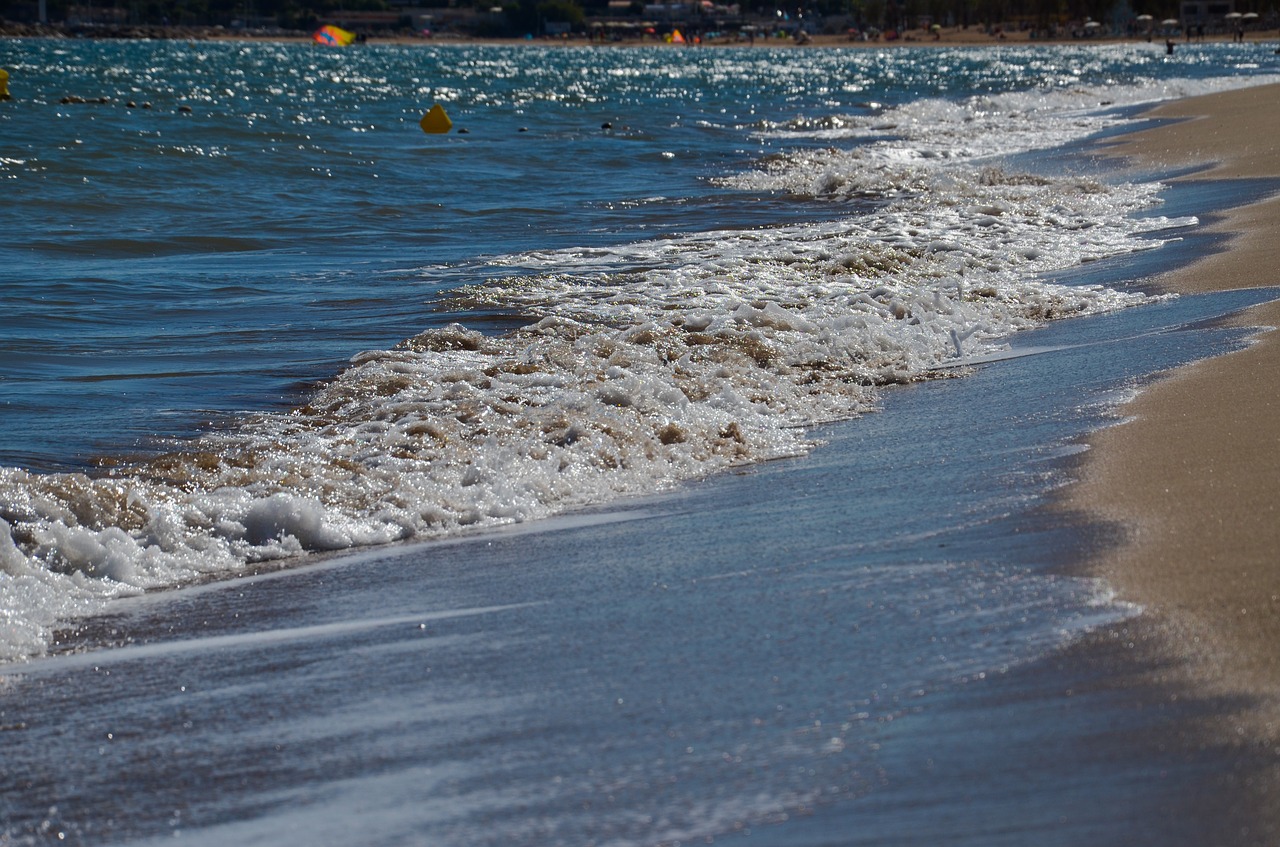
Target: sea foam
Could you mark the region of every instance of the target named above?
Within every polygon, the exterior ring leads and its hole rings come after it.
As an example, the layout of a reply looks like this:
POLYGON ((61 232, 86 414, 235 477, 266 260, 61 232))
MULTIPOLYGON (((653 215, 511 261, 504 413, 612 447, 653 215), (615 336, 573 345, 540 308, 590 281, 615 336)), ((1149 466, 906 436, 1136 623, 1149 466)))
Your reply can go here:
POLYGON ((1099 101, 1097 92, 1079 96, 1079 108, 1031 108, 1031 95, 910 104, 850 130, 861 137, 851 148, 798 149, 720 181, 743 189, 804 194, 858 204, 829 221, 764 229, 713 231, 597 249, 553 251, 494 259, 492 279, 448 293, 452 310, 494 309, 524 317, 523 328, 497 337, 457 324, 422 332, 391 349, 364 352, 297 410, 254 416, 157 457, 88 474, 0 471, 0 659, 15 659, 44 651, 57 622, 98 611, 113 597, 245 570, 307 553, 458 534, 469 529, 532 520, 622 496, 650 493, 736 465, 800 454, 813 446, 806 427, 871 411, 880 386, 951 374, 955 359, 999 350, 1009 334, 1055 318, 1092 314, 1148 302, 1146 295, 1048 282, 1044 276, 1080 263, 1158 246, 1156 234, 1195 222, 1134 214, 1157 205, 1159 186, 1027 174, 1004 164, 995 155, 1061 143, 1121 119, 1083 110, 1099 101))

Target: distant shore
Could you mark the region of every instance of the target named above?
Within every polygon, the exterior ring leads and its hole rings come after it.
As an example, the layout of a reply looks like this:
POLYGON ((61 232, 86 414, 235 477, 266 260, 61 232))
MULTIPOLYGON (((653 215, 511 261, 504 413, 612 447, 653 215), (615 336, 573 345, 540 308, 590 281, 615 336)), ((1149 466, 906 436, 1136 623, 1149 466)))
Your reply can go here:
MULTIPOLYGON (((710 46, 897 48, 911 46, 980 46, 1054 44, 1153 44, 1163 50, 1168 40, 1174 48, 1187 43, 1233 41, 1235 36, 1230 32, 1211 32, 1190 39, 1158 27, 1149 35, 1143 32, 1131 35, 1098 34, 1078 37, 1068 32, 1053 38, 1028 30, 974 25, 966 27, 944 27, 935 31, 927 29, 906 30, 891 39, 883 36, 869 39, 846 33, 809 35, 802 39, 759 35, 752 41, 743 40, 736 32, 710 37, 700 44, 668 44, 660 31, 651 36, 601 39, 579 34, 564 37, 518 38, 478 38, 445 31, 431 36, 368 33, 365 44, 433 45, 440 44, 484 44, 522 46, 656 47, 674 49, 710 46)), ((28 37, 181 40, 226 40, 276 42, 311 42, 310 32, 298 30, 254 30, 199 26, 104 25, 80 27, 0 22, 0 38, 28 37)), ((1242 35, 1245 42, 1280 42, 1280 29, 1249 29, 1242 35)))
MULTIPOLYGON (((1092 565, 1126 599, 1142 604, 1163 677, 1194 697, 1237 704, 1235 710, 1209 722, 1205 743, 1225 744, 1275 764, 1248 782, 1275 838, 1280 838, 1280 810, 1274 799, 1280 788, 1280 332, 1280 302, 1272 301, 1237 316, 1234 325, 1262 328, 1249 348, 1178 370, 1148 388, 1122 410, 1130 421, 1094 434, 1080 483, 1066 491, 1068 506, 1119 525, 1127 540, 1092 565)), ((1207 169, 1184 179, 1280 179, 1280 147, 1273 142, 1280 130, 1280 84, 1180 100, 1155 109, 1150 116, 1173 122, 1125 138, 1112 150, 1154 167, 1203 166, 1207 169)), ((1226 238, 1219 251, 1155 280, 1162 288, 1182 294, 1280 285, 1280 195, 1256 203, 1229 210, 1207 229, 1226 238)))

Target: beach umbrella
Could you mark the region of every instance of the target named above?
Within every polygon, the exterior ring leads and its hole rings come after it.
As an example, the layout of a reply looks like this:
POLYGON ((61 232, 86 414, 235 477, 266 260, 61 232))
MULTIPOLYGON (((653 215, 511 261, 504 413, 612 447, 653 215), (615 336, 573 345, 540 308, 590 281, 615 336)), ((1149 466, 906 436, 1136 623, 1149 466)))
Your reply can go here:
POLYGON ((1259 17, 1258 13, 1252 12, 1243 14, 1243 19, 1250 20, 1256 19, 1259 17))
POLYGON ((1137 15, 1136 20, 1142 22, 1149 22, 1153 20, 1152 16, 1148 14, 1137 15))
POLYGON ((1240 13, 1236 12, 1232 12, 1224 15, 1224 19, 1231 20, 1239 19, 1244 16, 1240 13))
POLYGON ((1162 21, 1162 26, 1177 26, 1179 22, 1175 19, 1166 19, 1162 21))
POLYGON ((316 43, 329 46, 348 46, 356 40, 356 34, 332 25, 325 25, 315 32, 312 37, 316 43))

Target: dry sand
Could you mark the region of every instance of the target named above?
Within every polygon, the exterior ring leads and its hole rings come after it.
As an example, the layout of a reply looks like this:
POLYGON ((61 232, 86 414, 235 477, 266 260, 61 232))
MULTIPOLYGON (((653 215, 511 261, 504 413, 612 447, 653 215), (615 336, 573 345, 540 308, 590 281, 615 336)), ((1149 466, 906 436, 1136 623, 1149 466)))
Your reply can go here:
MULTIPOLYGON (((758 37, 750 46, 759 47, 806 49, 823 48, 887 49, 937 47, 1031 46, 1049 44, 1072 44, 1080 46, 1093 46, 1105 44, 1132 44, 1136 49, 1164 51, 1165 35, 1158 35, 1149 40, 1144 36, 1103 36, 1076 38, 1066 34, 1050 39, 1033 37, 1030 32, 1021 29, 990 33, 979 26, 946 28, 935 35, 923 29, 907 30, 899 38, 863 40, 844 34, 817 34, 801 44, 790 38, 758 37)), ((370 39, 370 43, 419 44, 423 45, 481 43, 497 45, 639 47, 659 49, 696 49, 700 47, 747 47, 748 43, 733 35, 713 38, 698 46, 666 43, 658 38, 628 38, 616 41, 592 41, 578 35, 571 38, 513 39, 481 39, 456 37, 446 34, 434 39, 377 36, 370 39)), ((1245 41, 1268 51, 1280 40, 1278 30, 1254 30, 1245 34, 1245 41)), ((1200 41, 1208 42, 1233 40, 1229 33, 1208 34, 1200 41)), ((1185 42, 1175 37, 1175 50, 1185 42)))
MULTIPOLYGON (((1099 45, 1106 44, 1133 44, 1135 49, 1165 51, 1166 36, 1172 39, 1176 48, 1188 42, 1180 35, 1167 36, 1164 31, 1129 35, 1098 34, 1080 38, 1066 29, 1050 39, 1016 27, 988 27, 974 25, 945 27, 936 32, 920 28, 904 30, 898 38, 865 40, 842 33, 811 34, 803 44, 792 38, 757 37, 751 46, 805 49, 824 47, 887 49, 907 47, 1033 46, 1047 44, 1099 45)), ((478 44, 509 46, 573 46, 646 47, 658 49, 695 49, 692 41, 682 45, 665 43, 662 32, 641 38, 628 37, 617 40, 595 40, 583 34, 532 39, 518 38, 481 38, 445 31, 430 38, 400 33, 367 32, 368 43, 428 46, 478 44)), ((116 26, 93 29, 94 37, 313 43, 307 32, 278 30, 267 32, 206 27, 116 26)), ((65 27, 28 24, 0 23, 0 38, 45 36, 66 37, 78 33, 65 27)), ((1280 30, 1253 27, 1244 34, 1244 40, 1268 51, 1280 41, 1280 30)), ((735 30, 705 41, 697 47, 748 46, 735 30)), ((1207 42, 1234 40, 1232 32, 1216 32, 1195 39, 1207 42)))
MULTIPOLYGON (((1168 676, 1191 694, 1239 704, 1208 727, 1207 743, 1235 743, 1276 764, 1251 782, 1259 793, 1280 788, 1280 333, 1266 329, 1246 349, 1176 371, 1150 387, 1123 411, 1133 419, 1094 435, 1079 483, 1066 494, 1071 507, 1117 522, 1127 539, 1093 565, 1126 598, 1146 607, 1146 622, 1157 631, 1168 676)), ((1209 168, 1184 179, 1280 178, 1280 85, 1185 99, 1156 109, 1151 115, 1176 121, 1123 139, 1115 151, 1156 166, 1203 164, 1209 168)), ((1280 285, 1280 197, 1229 210, 1208 228, 1225 236, 1221 250, 1155 281, 1166 290, 1184 293, 1280 285)), ((1280 327, 1280 301, 1247 310, 1232 322, 1241 326, 1280 327)))
MULTIPOLYGON (((865 40, 845 34, 813 34, 801 43, 790 37, 778 38, 761 35, 749 46, 806 49, 818 47, 877 49, 893 49, 905 47, 952 47, 1031 46, 1050 44, 1071 44, 1079 46, 1093 46, 1105 44, 1131 44, 1140 49, 1164 52, 1166 36, 1162 34, 1144 35, 1098 35, 1083 38, 1064 32, 1053 38, 1033 35, 1029 30, 974 27, 947 27, 935 32, 917 28, 903 31, 900 37, 889 39, 881 37, 865 40)), ((512 39, 479 39, 459 37, 446 33, 434 39, 377 36, 370 39, 373 43, 414 43, 418 44, 473 43, 542 46, 550 45, 644 47, 672 49, 690 49, 698 47, 745 47, 749 44, 734 32, 709 39, 701 44, 668 44, 659 35, 645 38, 625 38, 615 41, 593 41, 579 34, 568 38, 512 39)), ((1280 30, 1253 29, 1245 33, 1244 41, 1269 49, 1280 39, 1280 30)), ((1229 32, 1207 34, 1196 42, 1219 42, 1234 40, 1229 32)), ((1176 50, 1186 41, 1180 36, 1172 36, 1176 50)))

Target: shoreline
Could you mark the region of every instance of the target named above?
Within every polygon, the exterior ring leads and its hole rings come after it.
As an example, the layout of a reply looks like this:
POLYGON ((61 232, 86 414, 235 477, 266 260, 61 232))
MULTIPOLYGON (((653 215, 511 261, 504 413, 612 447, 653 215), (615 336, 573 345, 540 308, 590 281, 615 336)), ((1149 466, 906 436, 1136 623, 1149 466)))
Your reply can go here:
MULTIPOLYGON (((1233 703, 1187 697, 1182 680, 1148 686, 1147 653, 1168 649, 1164 638, 1144 638, 1151 615, 1100 632, 1062 651, 1059 608, 1043 598, 1069 592, 1065 608, 1091 610, 1092 583, 1057 579, 1058 571, 1081 559, 1088 539, 1065 521, 1040 520, 1058 469, 1070 461, 1058 449, 1083 432, 1079 398, 1099 396, 1067 385, 1115 386, 1128 368, 1113 346, 1083 344, 893 391, 894 409, 839 428, 825 453, 721 473, 634 520, 483 536, 455 548, 425 541, 418 550, 359 549, 275 575, 144 597, 95 617, 79 636, 108 647, 15 673, 0 702, 13 811, 0 821, 0 841, 63 826, 73 840, 145 843, 181 833, 190 843, 468 838, 481 844, 586 839, 685 841, 742 834, 730 819, 716 827, 658 829, 649 810, 687 815, 698 826, 726 806, 775 843, 1243 844, 1244 840, 1199 838, 1199 827, 1227 830, 1265 815, 1218 805, 1253 795, 1234 786, 1201 792, 1205 775, 1253 776, 1257 758, 1202 745, 1190 765, 1180 759, 1233 703), (780 815, 759 798, 801 798, 780 815), (1037 420, 1068 428, 1069 436, 1046 438, 1037 420)), ((1143 353, 1166 328, 1204 325, 1205 315, 1129 309, 1107 336, 1143 353)), ((1091 340, 1091 324, 1065 321, 1044 333, 1059 340, 1091 340)), ((121 52, 238 53, 179 45, 121 52)), ((369 241, 395 239, 396 229, 381 225, 369 241)), ((1168 253, 1139 268, 1172 267, 1168 253)), ((1089 142, 1071 144, 1074 168, 1089 142)), ((1187 296, 1168 311, 1208 301, 1187 296)))
MULTIPOLYGON (((904 30, 899 38, 861 40, 844 33, 809 34, 806 40, 762 36, 750 42, 728 34, 699 43, 671 44, 658 37, 627 37, 614 40, 594 39, 582 34, 560 37, 483 37, 444 32, 428 37, 405 34, 369 34, 365 45, 431 46, 452 45, 460 46, 567 47, 694 49, 712 47, 896 49, 922 47, 1062 46, 1150 45, 1152 49, 1165 49, 1167 39, 1174 48, 1205 43, 1235 42, 1233 32, 1208 33, 1189 39, 1179 33, 1072 35, 1069 31, 1056 36, 1038 36, 1029 30, 995 28, 991 33, 978 24, 948 27, 935 34, 925 29, 904 30)), ((102 25, 74 28, 63 25, 0 23, 0 41, 17 38, 61 38, 103 40, 150 40, 225 41, 275 43, 313 43, 309 33, 302 31, 229 29, 219 26, 102 25)), ((1243 34, 1242 44, 1259 45, 1280 42, 1280 29, 1250 29, 1243 34)), ((686 24, 670 23, 678 30, 686 24)))
MULTIPOLYGON (((1280 816, 1273 799, 1280 786, 1280 560, 1280 364, 1279 299, 1247 310, 1230 319, 1229 325, 1257 329, 1246 348, 1164 374, 1121 409, 1126 421, 1090 435, 1077 482, 1064 490, 1061 506, 1119 528, 1122 539, 1085 564, 1087 572, 1103 578, 1123 600, 1136 602, 1145 609, 1128 633, 1154 654, 1153 680, 1197 701, 1231 704, 1191 728, 1190 744, 1220 746, 1253 764, 1237 788, 1251 799, 1263 832, 1280 833, 1280 816)), ((1204 167, 1177 182, 1280 177, 1280 151, 1271 142, 1280 126, 1274 104, 1280 85, 1267 85, 1175 101, 1148 111, 1146 117, 1169 122, 1106 143, 1108 151, 1150 168, 1204 167)), ((1280 225, 1280 194, 1216 213, 1203 230, 1223 238, 1216 251, 1151 281, 1163 290, 1182 294, 1271 287, 1280 299, 1280 246, 1273 234, 1280 225)))

